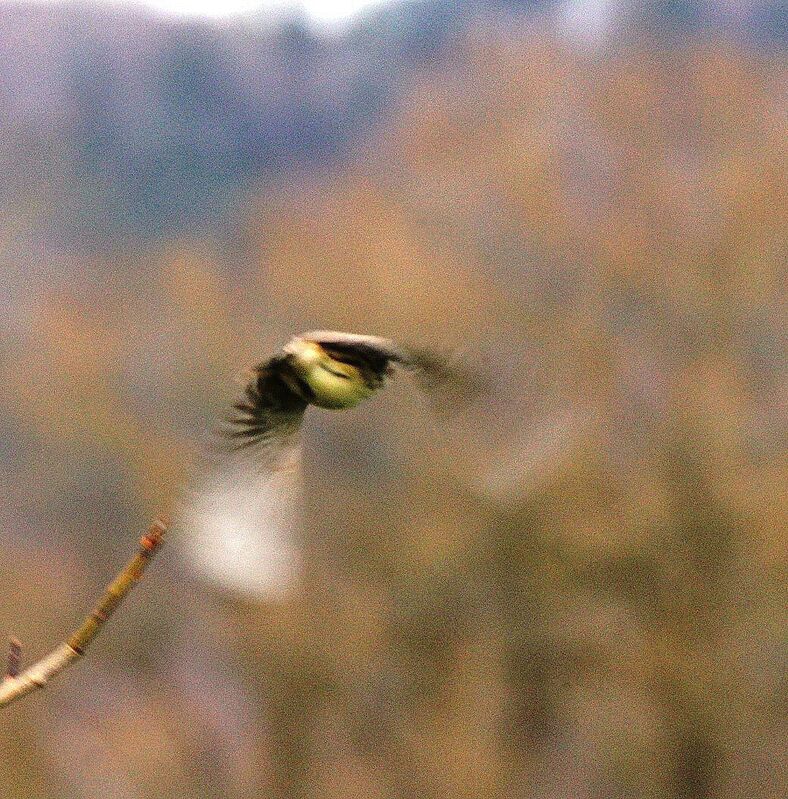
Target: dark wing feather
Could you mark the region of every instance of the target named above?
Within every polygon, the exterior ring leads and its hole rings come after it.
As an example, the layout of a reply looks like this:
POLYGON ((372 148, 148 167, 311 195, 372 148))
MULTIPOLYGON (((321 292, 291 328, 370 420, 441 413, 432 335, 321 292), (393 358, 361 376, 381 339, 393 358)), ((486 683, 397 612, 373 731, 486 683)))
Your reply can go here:
POLYGON ((318 343, 326 349, 345 354, 348 358, 352 357, 364 359, 372 366, 383 368, 389 362, 407 363, 409 359, 408 353, 390 340, 382 337, 354 334, 335 331, 314 331, 302 334, 301 338, 318 343))
POLYGON ((226 435, 233 440, 238 449, 260 443, 283 444, 299 429, 307 403, 308 388, 294 375, 286 356, 275 356, 254 368, 254 375, 245 388, 243 397, 233 407, 237 413, 228 420, 231 426, 226 435))

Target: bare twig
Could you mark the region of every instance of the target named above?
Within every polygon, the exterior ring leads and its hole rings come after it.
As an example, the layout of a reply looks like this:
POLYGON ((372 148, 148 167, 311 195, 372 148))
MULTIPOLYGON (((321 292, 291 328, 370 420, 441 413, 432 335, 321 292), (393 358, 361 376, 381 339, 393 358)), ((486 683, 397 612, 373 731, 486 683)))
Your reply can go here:
POLYGON ((20 672, 21 644, 15 639, 11 639, 6 677, 0 681, 0 708, 37 689, 45 687, 49 681, 74 661, 80 658, 106 621, 120 604, 136 581, 141 577, 147 564, 162 542, 167 526, 160 520, 156 520, 139 542, 139 550, 109 585, 100 601, 69 639, 25 670, 20 672))

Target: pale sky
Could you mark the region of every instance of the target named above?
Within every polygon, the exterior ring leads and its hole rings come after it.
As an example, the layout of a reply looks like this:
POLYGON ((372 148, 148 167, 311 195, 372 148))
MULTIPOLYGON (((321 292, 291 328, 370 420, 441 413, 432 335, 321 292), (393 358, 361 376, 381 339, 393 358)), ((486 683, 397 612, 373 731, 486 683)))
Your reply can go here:
MULTIPOLYGON (((300 10, 305 17, 317 25, 337 26, 372 8, 407 0, 87 0, 93 3, 120 6, 125 5, 147 7, 168 15, 219 19, 259 12, 283 13, 300 10)), ((633 0, 563 0, 560 16, 566 28, 587 40, 600 39, 608 29, 611 21, 630 4, 633 0)), ((32 2, 52 2, 69 3, 75 0, 28 0, 32 2)), ((750 6, 754 0, 737 0, 750 6)), ((78 0, 83 6, 86 0, 78 0)))
POLYGON ((126 0, 129 4, 144 5, 169 14, 220 18, 262 10, 302 9, 308 18, 318 23, 335 23, 350 19, 366 9, 392 2, 392 0, 126 0))

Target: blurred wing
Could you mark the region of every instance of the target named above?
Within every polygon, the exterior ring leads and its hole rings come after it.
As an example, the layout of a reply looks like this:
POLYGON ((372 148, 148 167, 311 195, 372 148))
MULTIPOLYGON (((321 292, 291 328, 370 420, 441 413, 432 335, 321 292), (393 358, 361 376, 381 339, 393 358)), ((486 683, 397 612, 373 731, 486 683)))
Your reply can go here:
POLYGON ((174 510, 173 540, 190 569, 202 578, 238 595, 244 595, 257 600, 281 599, 297 586, 301 569, 299 537, 302 515, 301 471, 298 447, 288 445, 283 448, 262 447, 262 451, 251 448, 221 452, 212 447, 195 469, 174 510))
POLYGON ((254 374, 245 389, 243 398, 234 405, 235 415, 228 420, 231 426, 225 433, 235 444, 237 449, 258 445, 271 446, 287 445, 299 429, 307 403, 294 387, 294 380, 286 360, 281 356, 275 356, 254 368, 254 374))
POLYGON ((449 416, 471 403, 478 397, 489 392, 491 387, 489 379, 477 368, 469 366, 465 359, 421 348, 408 348, 407 353, 408 360, 402 364, 414 373, 414 379, 427 396, 434 411, 442 416, 449 416))

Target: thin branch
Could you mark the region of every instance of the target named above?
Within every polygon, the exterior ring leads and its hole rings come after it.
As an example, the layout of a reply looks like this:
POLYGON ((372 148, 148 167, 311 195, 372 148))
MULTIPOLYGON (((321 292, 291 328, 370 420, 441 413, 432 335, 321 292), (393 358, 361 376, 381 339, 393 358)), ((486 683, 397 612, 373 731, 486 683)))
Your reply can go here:
POLYGON ((167 526, 160 520, 156 520, 145 535, 140 539, 138 551, 107 588, 101 600, 67 641, 62 643, 51 652, 23 671, 19 671, 21 656, 21 646, 16 639, 11 639, 6 677, 0 681, 0 708, 37 689, 45 687, 49 681, 82 655, 108 619, 121 603, 136 581, 140 579, 148 563, 161 544, 167 526))

